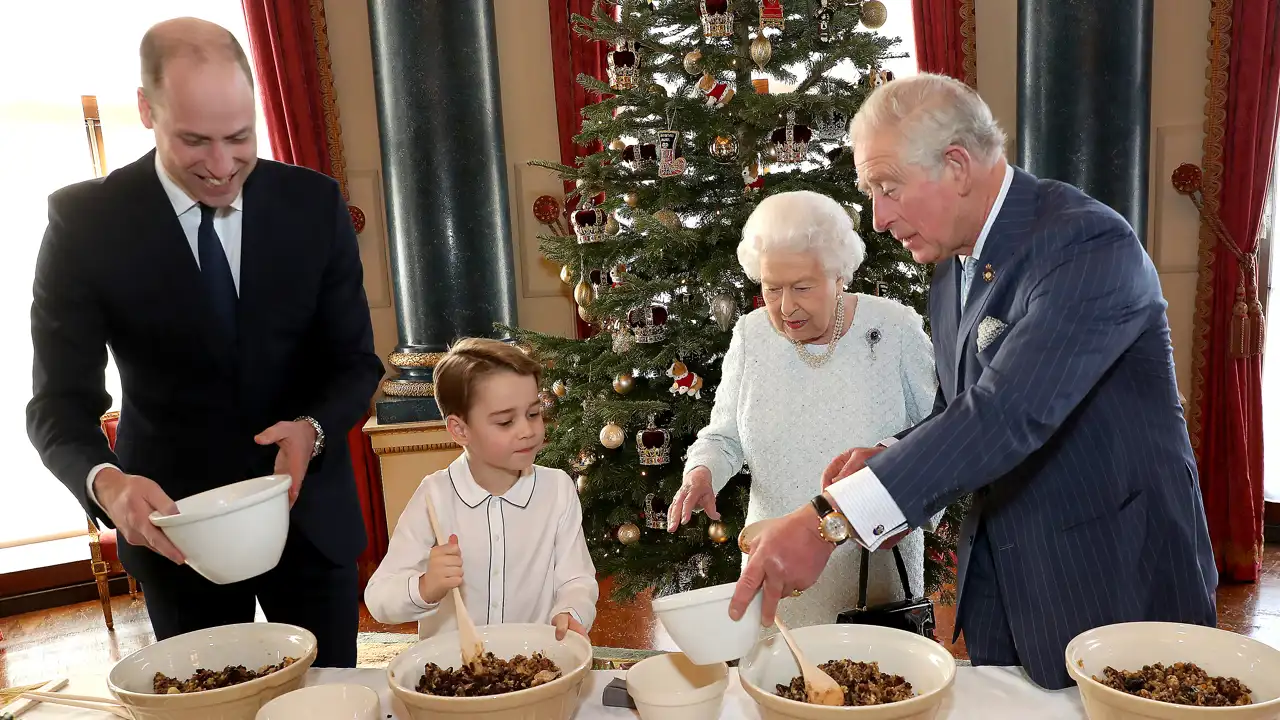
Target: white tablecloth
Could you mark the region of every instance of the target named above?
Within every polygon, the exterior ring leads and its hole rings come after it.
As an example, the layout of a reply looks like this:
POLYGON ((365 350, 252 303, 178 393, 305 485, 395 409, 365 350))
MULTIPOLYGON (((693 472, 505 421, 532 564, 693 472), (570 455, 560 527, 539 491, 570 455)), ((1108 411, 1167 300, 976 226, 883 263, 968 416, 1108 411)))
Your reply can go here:
MULTIPOLYGON (((1082 720, 1086 718, 1076 689, 1047 692, 1034 686, 1019 669, 960 667, 949 699, 937 720, 1023 720, 1034 717, 1038 720, 1082 720)), ((403 720, 407 715, 394 699, 386 683, 385 670, 366 670, 311 669, 306 684, 351 683, 364 685, 378 692, 383 702, 384 715, 403 720)), ((625 676, 625 671, 596 671, 591 674, 591 686, 584 691, 583 702, 575 720, 599 720, 607 718, 637 718, 634 710, 603 707, 601 700, 604 688, 614 677, 625 676)), ((754 703, 743 690, 733 669, 720 720, 760 720, 754 703)), ((98 712, 41 703, 23 715, 21 720, 100 720, 109 716, 98 712)), ((75 677, 62 692, 83 695, 109 697, 103 677, 75 677)))

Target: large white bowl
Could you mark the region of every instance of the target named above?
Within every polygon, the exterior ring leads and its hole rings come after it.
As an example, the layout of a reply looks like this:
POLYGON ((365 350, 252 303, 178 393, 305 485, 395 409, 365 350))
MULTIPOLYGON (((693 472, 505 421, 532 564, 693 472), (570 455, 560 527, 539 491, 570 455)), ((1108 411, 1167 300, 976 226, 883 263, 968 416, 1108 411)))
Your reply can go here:
POLYGON ((150 518, 184 555, 188 565, 215 584, 231 584, 263 574, 277 566, 284 549, 289 529, 288 491, 292 481, 288 475, 270 475, 217 488, 176 501, 179 514, 165 516, 154 513, 150 518))
POLYGON ((419 693, 415 689, 427 663, 432 662, 443 668, 460 667, 461 657, 457 631, 444 633, 418 642, 392 660, 387 669, 388 684, 394 695, 404 704, 413 720, 570 720, 579 706, 581 689, 591 669, 593 653, 590 643, 577 633, 569 632, 563 641, 556 640, 554 626, 538 624, 503 624, 478 627, 486 651, 507 660, 518 654, 529 656, 538 651, 555 662, 562 672, 561 678, 533 688, 499 695, 470 698, 443 697, 419 693))
POLYGON ((760 638, 762 594, 758 591, 741 618, 735 622, 729 617, 728 608, 736 587, 734 582, 656 598, 652 603, 653 610, 679 649, 695 664, 707 665, 739 659, 748 653, 760 638))
POLYGON ((380 710, 380 701, 376 692, 366 686, 353 684, 326 684, 307 687, 284 694, 267 703, 258 711, 255 720, 379 720, 380 710))
POLYGON ((903 676, 911 685, 917 696, 909 700, 883 705, 855 707, 832 707, 813 705, 782 698, 776 695, 776 685, 787 685, 800 673, 794 657, 781 636, 776 633, 761 641, 739 665, 742 686, 758 704, 763 720, 838 720, 845 717, 854 720, 933 720, 955 681, 956 661, 943 646, 922 636, 895 629, 868 625, 840 624, 803 627, 791 630, 793 637, 808 661, 818 665, 828 661, 846 659, 861 662, 878 662, 881 672, 903 676))
POLYGON ((246 623, 217 627, 175 636, 148 646, 119 661, 107 675, 108 690, 127 708, 136 720, 253 720, 261 707, 278 696, 299 689, 316 656, 317 642, 313 634, 301 627, 271 623, 246 623), (229 665, 243 665, 251 670, 281 662, 287 657, 297 658, 296 662, 274 673, 231 687, 186 694, 154 694, 153 679, 157 672, 179 679, 189 678, 199 669, 220 670, 229 665))
POLYGON ((711 665, 696 665, 681 653, 668 653, 647 658, 632 666, 626 674, 627 689, 638 710, 641 720, 715 720, 719 717, 724 695, 728 685, 728 667, 724 662, 711 665))
POLYGON ((1091 720, 1113 720, 1147 718, 1162 720, 1192 720, 1202 718, 1249 720, 1280 717, 1280 650, 1243 636, 1220 629, 1176 623, 1138 622, 1108 625, 1082 633, 1069 643, 1064 654, 1068 671, 1078 685, 1087 714, 1091 720), (1193 662, 1212 676, 1235 677, 1251 689, 1253 705, 1225 708, 1208 708, 1170 704, 1138 697, 1112 689, 1092 679, 1095 675, 1102 678, 1105 667, 1134 671, 1155 663, 1173 664, 1177 662, 1193 662))

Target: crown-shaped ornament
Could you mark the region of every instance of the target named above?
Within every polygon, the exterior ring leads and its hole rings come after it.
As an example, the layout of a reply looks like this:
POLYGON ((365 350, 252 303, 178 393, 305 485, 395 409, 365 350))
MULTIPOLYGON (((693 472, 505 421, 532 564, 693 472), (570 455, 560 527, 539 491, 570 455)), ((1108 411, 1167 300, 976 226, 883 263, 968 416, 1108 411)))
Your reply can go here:
POLYGON ((670 434, 667 430, 656 427, 655 415, 650 415, 647 427, 637 432, 636 441, 641 466, 658 466, 667 464, 670 460, 670 434))
POLYGON ((648 344, 660 342, 666 339, 668 331, 667 325, 668 313, 666 308, 656 303, 647 307, 631 309, 627 315, 628 324, 637 342, 644 344, 648 344))
POLYGON ((647 493, 645 500, 645 526, 651 529, 665 530, 667 525, 667 508, 663 502, 659 502, 655 493, 647 493))
POLYGON ((785 164, 797 164, 803 162, 808 153, 808 144, 812 137, 812 132, 807 125, 796 122, 796 112, 788 109, 786 117, 786 125, 775 129, 771 136, 775 151, 777 162, 785 164))
POLYGON ((731 37, 733 33, 734 15, 730 4, 732 0, 700 0, 700 7, 704 36, 708 38, 718 38, 731 37))
POLYGON ((820 115, 816 123, 817 136, 821 140, 840 142, 844 140, 848 131, 849 117, 846 112, 834 109, 820 115))
POLYGON ((606 213, 596 207, 593 199, 588 197, 583 202, 571 215, 571 224, 579 244, 590 244, 602 242, 607 236, 606 229, 607 218, 606 213))
POLYGON ((620 38, 615 45, 615 50, 609 53, 607 60, 607 71, 611 87, 616 90, 629 90, 635 87, 639 77, 640 58, 634 41, 620 38))

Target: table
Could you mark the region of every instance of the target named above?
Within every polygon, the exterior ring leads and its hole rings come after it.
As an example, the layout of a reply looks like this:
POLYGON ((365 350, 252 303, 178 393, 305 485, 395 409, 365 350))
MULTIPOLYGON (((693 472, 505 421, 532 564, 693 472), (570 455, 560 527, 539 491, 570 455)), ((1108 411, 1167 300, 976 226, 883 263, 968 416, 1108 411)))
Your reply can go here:
MULTIPOLYGON (((1022 720, 1033 717, 1039 720, 1086 720, 1077 689, 1045 691, 1034 686, 1020 668, 960 667, 950 696, 937 720, 1022 720)), ((382 700, 384 714, 402 720, 408 717, 387 687, 385 670, 355 669, 313 669, 308 672, 307 684, 351 683, 364 685, 376 691, 382 700)), ((636 719, 637 715, 634 710, 604 707, 600 702, 604 688, 613 678, 625 675, 625 671, 593 671, 583 695, 584 701, 574 720, 636 719)), ((759 720, 760 716, 754 703, 742 688, 735 668, 731 673, 730 684, 720 716, 721 720, 759 720)), ((20 720, 102 720, 111 716, 94 711, 42 704, 24 714, 20 720)), ((103 676, 73 677, 63 692, 84 695, 110 697, 103 676)))

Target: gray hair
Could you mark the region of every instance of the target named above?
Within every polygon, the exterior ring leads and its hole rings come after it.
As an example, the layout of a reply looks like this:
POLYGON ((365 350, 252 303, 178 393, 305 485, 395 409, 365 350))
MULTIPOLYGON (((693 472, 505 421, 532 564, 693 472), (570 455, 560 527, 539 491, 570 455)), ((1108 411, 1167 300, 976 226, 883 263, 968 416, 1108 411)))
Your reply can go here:
POLYGON ((795 191, 775 194, 764 199, 751 214, 743 228, 743 237, 737 248, 738 259, 746 275, 756 282, 760 281, 761 255, 772 250, 799 252, 813 251, 829 275, 849 281, 865 258, 865 245, 856 231, 849 211, 830 197, 812 191, 795 191))
POLYGON ((1003 157, 1006 135, 995 120, 989 107, 975 91, 960 81, 943 75, 924 73, 890 81, 876 89, 864 102, 851 122, 850 137, 854 146, 870 132, 894 128, 903 140, 902 162, 933 170, 941 165, 943 152, 950 145, 962 147, 978 162, 990 166, 1003 157))

